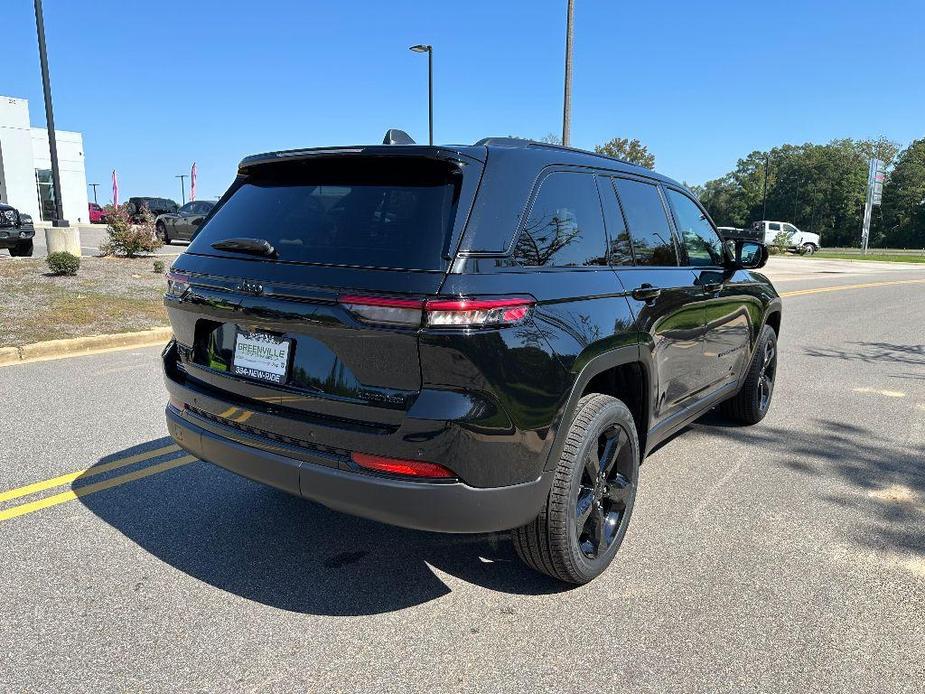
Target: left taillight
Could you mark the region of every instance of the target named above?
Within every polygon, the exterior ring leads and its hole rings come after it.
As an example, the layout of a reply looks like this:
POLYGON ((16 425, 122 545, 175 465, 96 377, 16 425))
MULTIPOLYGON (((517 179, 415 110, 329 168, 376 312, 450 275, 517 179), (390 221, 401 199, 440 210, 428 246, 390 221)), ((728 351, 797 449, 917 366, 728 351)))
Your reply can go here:
POLYGON ((166 295, 174 297, 180 297, 188 290, 190 285, 188 276, 178 273, 169 270, 165 275, 167 286, 166 295))

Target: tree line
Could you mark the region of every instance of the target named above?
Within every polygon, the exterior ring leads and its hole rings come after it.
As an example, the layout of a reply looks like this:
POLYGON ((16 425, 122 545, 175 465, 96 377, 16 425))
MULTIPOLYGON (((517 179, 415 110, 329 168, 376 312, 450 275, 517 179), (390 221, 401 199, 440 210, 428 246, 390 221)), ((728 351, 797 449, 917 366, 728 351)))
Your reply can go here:
MULTIPOLYGON (((754 151, 738 161, 735 169, 719 178, 691 187, 718 226, 745 227, 757 220, 787 221, 804 230, 821 234, 823 245, 831 247, 859 246, 865 201, 869 159, 875 157, 885 162, 887 173, 881 206, 873 208, 869 242, 872 247, 925 248, 925 138, 914 141, 901 151, 899 144, 884 137, 873 139, 836 139, 824 144, 781 145, 768 151, 754 151)), ((615 138, 594 148, 596 152, 620 158, 653 169, 656 157, 637 139, 615 138)), ((542 141, 559 143, 557 135, 549 134, 542 141)))
POLYGON ((738 161, 736 168, 722 177, 691 188, 718 225, 744 227, 753 221, 765 219, 787 221, 804 230, 819 233, 825 247, 859 246, 865 201, 869 158, 875 157, 885 161, 888 173, 881 206, 873 208, 869 243, 873 247, 925 248, 925 139, 914 141, 901 152, 898 143, 882 138, 865 140, 837 139, 825 144, 782 145, 767 151, 755 151, 738 161))

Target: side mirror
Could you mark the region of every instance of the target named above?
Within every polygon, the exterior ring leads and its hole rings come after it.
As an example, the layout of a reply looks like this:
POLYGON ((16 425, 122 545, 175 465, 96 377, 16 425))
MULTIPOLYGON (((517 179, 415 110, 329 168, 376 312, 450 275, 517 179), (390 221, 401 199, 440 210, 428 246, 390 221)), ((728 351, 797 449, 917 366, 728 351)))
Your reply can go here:
POLYGON ((736 243, 736 264, 743 269, 757 269, 763 267, 767 262, 769 255, 767 248, 764 244, 753 241, 740 241, 736 243))
POLYGON ((765 244, 755 241, 736 239, 729 239, 724 242, 724 249, 726 254, 728 266, 732 269, 758 269, 765 265, 769 257, 769 253, 765 244))

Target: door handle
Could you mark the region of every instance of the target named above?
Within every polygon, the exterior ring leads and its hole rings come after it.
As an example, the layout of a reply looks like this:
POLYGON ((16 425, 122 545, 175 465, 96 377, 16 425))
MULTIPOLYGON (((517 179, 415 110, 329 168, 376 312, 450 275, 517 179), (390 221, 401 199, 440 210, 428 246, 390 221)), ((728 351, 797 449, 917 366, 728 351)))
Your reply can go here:
POLYGON ((724 287, 724 283, 720 282, 716 282, 714 283, 705 283, 701 285, 704 292, 711 294, 719 293, 724 287))
POLYGON ((645 283, 631 292, 634 299, 647 302, 654 301, 661 293, 662 289, 647 283, 645 283))

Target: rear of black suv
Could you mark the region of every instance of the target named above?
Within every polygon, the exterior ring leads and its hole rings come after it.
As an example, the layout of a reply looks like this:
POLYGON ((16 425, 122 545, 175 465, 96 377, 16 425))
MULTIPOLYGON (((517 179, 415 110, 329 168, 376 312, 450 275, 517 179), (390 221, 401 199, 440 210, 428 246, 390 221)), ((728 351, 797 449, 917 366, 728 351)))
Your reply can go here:
POLYGON ((650 449, 717 404, 741 423, 757 423, 768 411, 776 372, 780 301, 768 280, 754 271, 768 258, 763 245, 742 239, 724 242, 698 202, 675 181, 624 162, 570 149, 504 139, 457 147, 397 145, 272 153, 243 160, 236 182, 212 211, 169 273, 166 302, 175 337, 164 353, 170 434, 192 454, 248 477, 353 514, 413 528, 450 532, 512 531, 515 549, 528 566, 568 582, 588 582, 609 566, 627 530, 636 494, 640 461, 650 449))
POLYGON ((498 293, 472 283, 466 293, 442 294, 455 247, 470 212, 483 170, 484 148, 376 147, 252 158, 242 163, 239 177, 169 272, 166 302, 175 337, 163 354, 170 400, 167 412, 170 434, 192 454, 246 476, 346 512, 414 528, 455 532, 495 531, 523 525, 535 516, 548 491, 543 469, 552 415, 560 406, 567 375, 532 322, 533 297, 525 293, 498 293))

